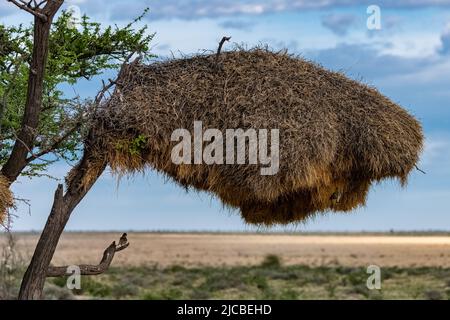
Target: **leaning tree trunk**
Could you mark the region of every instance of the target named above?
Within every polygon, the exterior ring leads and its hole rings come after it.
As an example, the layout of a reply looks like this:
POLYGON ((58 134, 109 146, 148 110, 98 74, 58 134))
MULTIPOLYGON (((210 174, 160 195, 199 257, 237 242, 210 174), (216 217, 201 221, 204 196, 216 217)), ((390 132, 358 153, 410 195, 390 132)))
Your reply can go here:
POLYGON ((93 163, 89 146, 87 145, 82 159, 78 165, 74 168, 75 172, 65 194, 63 196, 63 185, 59 184, 55 194, 52 209, 45 226, 40 237, 31 261, 23 278, 18 298, 21 300, 34 300, 41 299, 47 273, 60 237, 74 209, 83 198, 105 169, 106 163, 99 168, 92 170, 93 163), (85 179, 87 174, 90 174, 89 179, 85 179))
POLYGON ((41 112, 44 83, 45 71, 48 56, 50 31, 53 17, 59 9, 63 2, 59 0, 57 1, 48 1, 44 8, 35 12, 34 25, 33 50, 31 59, 25 107, 20 130, 11 153, 8 159, 1 169, 3 175, 8 178, 11 184, 14 182, 28 164, 27 159, 29 152, 33 149, 36 133, 39 123, 39 119, 41 112))

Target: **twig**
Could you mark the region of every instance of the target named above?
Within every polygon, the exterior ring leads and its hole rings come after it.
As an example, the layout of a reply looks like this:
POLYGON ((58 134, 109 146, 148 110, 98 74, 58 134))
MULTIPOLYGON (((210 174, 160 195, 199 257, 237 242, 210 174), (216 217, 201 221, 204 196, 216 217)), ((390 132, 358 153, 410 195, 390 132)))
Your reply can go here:
MULTIPOLYGON (((94 101, 94 105, 97 107, 102 101, 105 96, 106 92, 107 92, 114 86, 115 86, 123 73, 124 70, 133 56, 133 55, 137 53, 138 52, 134 51, 127 56, 123 62, 118 74, 115 80, 109 79, 108 80, 108 84, 106 84, 102 79, 102 89, 98 92, 94 101)), ((132 64, 136 64, 140 62, 141 56, 138 56, 132 63, 132 64)))
POLYGON ((23 202, 28 208, 28 214, 31 215, 31 200, 23 198, 18 198, 14 197, 14 201, 23 202))
MULTIPOLYGON (((109 267, 113 259, 116 252, 121 251, 127 248, 129 244, 126 233, 124 233, 121 238, 117 246, 114 240, 105 250, 102 259, 98 265, 79 265, 81 275, 96 275, 104 273, 109 267)), ((68 266, 50 266, 47 271, 47 277, 55 277, 68 276, 73 273, 68 272, 68 266)))
POLYGON ((108 82, 107 86, 103 80, 102 81, 102 90, 99 91, 94 101, 94 105, 98 106, 101 102, 103 99, 106 93, 107 92, 108 92, 110 88, 114 86, 116 83, 116 81, 114 80, 109 79, 108 82))
POLYGON ((29 2, 28 4, 23 1, 20 1, 20 4, 18 1, 14 0, 7 0, 7 1, 12 3, 21 9, 32 14, 33 15, 41 19, 42 19, 45 23, 48 19, 46 15, 42 13, 37 11, 37 9, 40 7, 38 6, 34 8, 29 5, 29 2))
POLYGON ((219 46, 217 50, 216 57, 216 59, 218 59, 222 49, 222 47, 225 42, 230 40, 232 38, 230 37, 224 36, 221 41, 220 40, 219 46))
MULTIPOLYGON (((14 131, 12 134, 15 140, 16 140, 22 144, 28 151, 30 153, 32 153, 32 151, 24 141, 20 139, 16 133, 14 131)), ((30 129, 28 126, 27 129, 30 129)))
POLYGON ((426 174, 426 172, 422 170, 416 165, 414 165, 416 169, 420 172, 424 174, 426 174))
POLYGON ((57 138, 48 148, 44 149, 37 153, 32 153, 32 155, 26 159, 27 164, 28 163, 49 153, 53 151, 58 148, 61 143, 63 142, 81 126, 81 121, 79 121, 69 130, 63 135, 57 138))

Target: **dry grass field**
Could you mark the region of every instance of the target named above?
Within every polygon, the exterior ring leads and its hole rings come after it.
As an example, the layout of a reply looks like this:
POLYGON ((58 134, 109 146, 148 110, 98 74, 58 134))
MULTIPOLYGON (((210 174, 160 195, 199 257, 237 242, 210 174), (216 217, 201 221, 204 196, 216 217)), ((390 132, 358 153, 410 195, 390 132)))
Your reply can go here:
MULTIPOLYGON (((187 267, 202 266, 222 266, 257 265, 268 255, 273 254, 279 256, 285 265, 297 265, 320 266, 324 265, 365 266, 372 264, 383 266, 412 267, 421 266, 450 267, 450 236, 440 235, 372 235, 358 234, 328 235, 308 234, 304 235, 262 234, 167 233, 129 233, 128 238, 131 244, 129 248, 116 256, 113 264, 118 267, 129 266, 158 265, 164 267, 174 265, 182 265, 187 267)), ((96 263, 104 250, 113 240, 117 241, 121 233, 65 233, 62 237, 54 259, 54 264, 96 263)), ((32 252, 39 236, 32 234, 17 234, 18 248, 28 257, 32 252)), ((1 236, 0 243, 5 241, 5 237, 1 236)))
MULTIPOLYGON (((110 270, 101 276, 82 278, 82 290, 72 292, 65 287, 65 279, 48 279, 46 287, 47 297, 61 299, 83 298, 130 299, 277 299, 450 299, 450 236, 445 234, 438 235, 424 234, 420 235, 410 234, 391 235, 384 234, 245 234, 199 233, 128 233, 130 247, 116 255, 110 270), (382 271, 382 290, 368 290, 366 286, 368 265, 378 265, 382 271)), ((120 233, 65 233, 60 241, 53 263, 62 264, 98 263, 104 249, 114 240, 118 240, 120 233)), ((25 262, 29 259, 37 239, 36 234, 16 234, 16 250, 25 262)), ((3 297, 14 297, 21 272, 9 276, 9 293, 3 297)), ((5 247, 6 236, 0 235, 0 248, 5 247)))

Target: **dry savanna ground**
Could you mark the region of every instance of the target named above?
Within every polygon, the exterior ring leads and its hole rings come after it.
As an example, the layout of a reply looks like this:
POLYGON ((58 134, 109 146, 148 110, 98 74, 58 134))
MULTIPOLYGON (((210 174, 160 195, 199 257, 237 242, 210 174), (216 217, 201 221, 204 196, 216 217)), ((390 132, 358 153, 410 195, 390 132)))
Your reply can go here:
MULTIPOLYGON (((215 298, 314 299, 358 299, 362 298, 387 299, 405 298, 410 299, 450 299, 450 235, 416 234, 390 235, 386 234, 264 234, 188 233, 128 233, 130 247, 116 255, 111 268, 106 274, 96 277, 83 277, 83 290, 76 292, 65 289, 65 279, 49 279, 46 288, 49 297, 64 298, 170 299, 215 298), (382 290, 368 290, 366 285, 368 265, 378 265, 382 272, 382 290)), ((61 265, 88 263, 97 264, 103 251, 113 240, 117 241, 122 233, 64 233, 52 264, 61 265)), ((37 240, 36 234, 16 234, 16 249, 26 262, 29 258, 37 240)), ((4 246, 6 238, 3 234, 0 238, 0 246, 4 246)))
MULTIPOLYGON (((187 267, 200 266, 230 266, 259 264, 268 255, 273 254, 279 256, 285 265, 301 265, 316 266, 335 264, 345 266, 366 266, 372 264, 383 266, 412 267, 421 266, 450 267, 450 236, 440 235, 432 236, 422 235, 418 236, 408 235, 366 235, 362 234, 328 235, 253 234, 189 233, 128 233, 130 247, 116 255, 113 265, 118 267, 125 266, 159 265, 164 267, 174 265, 182 265, 187 267)), ((53 261, 56 264, 69 264, 94 263, 98 261, 103 251, 113 240, 117 241, 121 233, 65 233, 62 237, 53 261)), ((18 247, 26 256, 30 256, 38 238, 36 234, 18 234, 18 247)), ((1 242, 6 238, 1 237, 1 242)))

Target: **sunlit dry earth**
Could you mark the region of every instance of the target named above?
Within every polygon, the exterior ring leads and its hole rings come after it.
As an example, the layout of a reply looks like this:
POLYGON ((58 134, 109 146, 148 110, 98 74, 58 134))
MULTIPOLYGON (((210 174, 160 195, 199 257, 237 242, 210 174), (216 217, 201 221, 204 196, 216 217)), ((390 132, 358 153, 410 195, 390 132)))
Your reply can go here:
MULTIPOLYGON (((132 266, 151 265, 168 266, 177 264, 190 267, 197 266, 217 266, 226 265, 230 266, 259 264, 268 254, 277 254, 285 265, 300 264, 314 266, 326 265, 365 266, 372 264, 383 266, 415 267, 420 266, 450 267, 450 236, 442 235, 369 235, 365 234, 349 235, 316 235, 242 234, 176 233, 129 233, 128 238, 131 244, 129 248, 116 254, 113 266, 132 266)), ((62 237, 53 261, 57 265, 63 264, 98 263, 104 250, 113 240, 118 240, 121 234, 117 233, 65 233, 62 237)), ((27 257, 31 255, 38 238, 36 234, 17 234, 19 250, 27 257)), ((5 242, 5 237, 1 234, 0 242, 5 242)))

